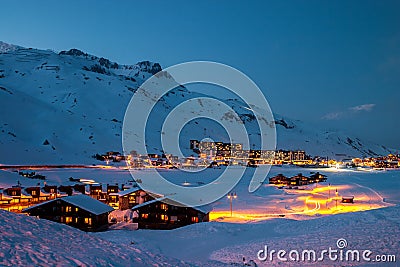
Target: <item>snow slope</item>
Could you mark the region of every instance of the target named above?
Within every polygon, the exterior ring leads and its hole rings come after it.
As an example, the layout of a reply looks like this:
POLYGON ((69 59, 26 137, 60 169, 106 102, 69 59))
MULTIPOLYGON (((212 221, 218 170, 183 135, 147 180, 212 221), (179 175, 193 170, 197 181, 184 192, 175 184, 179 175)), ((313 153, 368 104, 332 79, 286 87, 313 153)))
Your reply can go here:
MULTIPOLYGON (((103 58, 96 57, 75 49, 58 53, 47 50, 30 49, 0 43, 0 151, 0 162, 4 164, 79 163, 96 163, 92 155, 109 151, 122 151, 121 138, 121 128, 126 108, 135 90, 148 78, 162 69, 159 64, 145 61, 132 65, 120 65, 103 58)), ((328 132, 298 121, 294 121, 275 115, 278 134, 278 148, 287 149, 304 149, 309 153, 315 155, 327 155, 333 157, 337 154, 356 156, 386 154, 390 151, 383 147, 372 144, 335 132, 328 132)), ((166 115, 178 104, 189 99, 202 96, 200 93, 188 91, 185 87, 177 87, 163 98, 155 108, 149 128, 148 145, 149 153, 161 153, 160 141, 161 127, 166 115)), ((186 155, 192 153, 189 149, 189 140, 212 136, 214 140, 228 141, 223 131, 215 128, 215 123, 205 120, 191 121, 182 131, 181 146, 186 155)), ((235 98, 222 100, 234 109, 243 119, 251 135, 257 136, 257 125, 245 104, 235 98)), ((159 78, 173 80, 167 75, 159 78)))
MULTIPOLYGON (((321 187, 330 182, 333 190, 338 187, 340 195, 354 195, 357 207, 363 202, 369 206, 365 211, 330 215, 317 214, 302 215, 280 218, 273 217, 262 220, 237 220, 241 223, 230 223, 225 220, 191 225, 170 231, 146 230, 131 231, 119 230, 87 234, 67 226, 0 211, 0 265, 52 265, 57 260, 61 266, 73 265, 78 261, 86 265, 107 266, 109 262, 116 266, 126 266, 127 261, 134 266, 142 266, 133 261, 138 257, 142 258, 144 266, 157 263, 185 266, 182 262, 166 259, 161 254, 199 266, 241 266, 243 257, 248 261, 253 260, 260 266, 288 266, 277 261, 271 262, 258 262, 255 254, 266 245, 271 249, 311 249, 320 250, 335 247, 337 239, 344 238, 348 241, 349 249, 369 249, 376 254, 391 254, 400 255, 400 245, 398 238, 400 231, 399 203, 400 171, 371 172, 327 169, 321 169, 317 171, 328 175, 328 181, 317 186, 321 187), (376 203, 385 208, 375 209, 376 203)), ((237 193, 238 197, 233 204, 234 219, 242 212, 265 213, 280 209, 280 214, 285 208, 289 213, 295 206, 298 192, 281 190, 264 184, 253 195, 247 191, 250 174, 248 172, 232 191, 237 193)), ((128 171, 115 169, 92 169, 51 169, 37 171, 47 177, 47 184, 67 184, 68 177, 94 178, 98 183, 127 183, 131 178, 128 171)), ((208 169, 194 175, 177 175, 178 170, 167 170, 161 172, 178 185, 186 181, 195 186, 200 182, 210 183, 221 170, 208 169)), ((359 262, 336 262, 326 261, 322 264, 317 262, 312 266, 396 266, 396 264, 386 264, 359 262)), ((273 166, 269 177, 281 173, 290 176, 301 172, 305 175, 318 170, 273 166)), ((1 171, 2 185, 14 185, 17 178, 25 187, 30 180, 11 172, 1 171)), ((211 204, 215 212, 222 211, 229 212, 229 201, 225 196, 211 204)), ((289 266, 308 266, 304 262, 289 266)), ((135 170, 145 174, 147 170, 135 170)))
POLYGON ((148 252, 141 246, 137 244, 131 244, 131 241, 125 241, 117 243, 110 242, 68 226, 19 214, 16 214, 0 210, 0 265, 3 266, 190 266, 182 261, 170 259, 157 253, 148 252))
MULTIPOLYGON (((299 217, 295 220, 284 218, 272 218, 262 221, 252 221, 237 223, 215 222, 195 224, 169 231, 146 230, 130 231, 112 231, 94 234, 113 242, 125 242, 132 240, 162 254, 184 260, 188 260, 200 266, 242 266, 242 260, 244 256, 247 262, 253 260, 260 266, 398 266, 398 258, 400 254, 400 244, 398 238, 400 234, 400 215, 399 208, 400 198, 398 192, 400 184, 400 172, 396 171, 369 173, 350 171, 332 172, 327 173, 329 182, 334 186, 359 184, 347 191, 340 190, 340 194, 351 194, 355 196, 356 202, 349 205, 358 205, 364 196, 372 204, 377 196, 382 197, 387 207, 383 208, 341 214, 327 215, 316 214, 308 217, 299 217), (348 249, 371 250, 373 256, 383 254, 396 255, 397 263, 357 262, 333 261, 326 259, 323 263, 317 262, 310 264, 306 262, 286 263, 275 260, 271 262, 262 262, 257 259, 257 252, 267 244, 270 250, 312 249, 319 251, 330 248, 336 249, 336 241, 340 238, 345 238, 348 243, 348 249)), ((273 188, 265 189, 261 188, 254 194, 246 195, 247 185, 245 178, 232 191, 237 192, 238 197, 233 204, 234 218, 241 211, 252 208, 262 212, 269 209, 286 198, 293 198, 290 193, 273 188)), ((306 170, 295 168, 280 168, 274 167, 271 175, 281 172, 285 174, 294 174, 306 170)), ((225 197, 212 204, 215 210, 223 209, 229 211, 229 200, 225 197)))

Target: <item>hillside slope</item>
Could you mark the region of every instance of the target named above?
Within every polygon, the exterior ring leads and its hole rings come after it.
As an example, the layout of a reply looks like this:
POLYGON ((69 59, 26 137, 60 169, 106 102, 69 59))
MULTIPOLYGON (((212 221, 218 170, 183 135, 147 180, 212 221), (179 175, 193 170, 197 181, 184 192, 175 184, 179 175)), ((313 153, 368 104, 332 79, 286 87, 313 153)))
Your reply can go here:
POLYGON ((109 242, 68 226, 27 216, 0 210, 0 248, 0 265, 3 266, 188 266, 183 262, 169 259, 163 256, 157 255, 146 251, 137 244, 123 243, 117 243, 109 242))
MULTIPOLYGON (((133 94, 146 79, 161 70, 160 64, 146 61, 131 65, 120 65, 107 59, 89 55, 77 49, 57 53, 47 50, 28 49, 1 43, 0 58, 0 151, 0 164, 38 164, 47 163, 52 164, 67 163, 91 164, 96 162, 91 155, 108 151, 122 151, 121 132, 125 110, 133 94)), ((370 156, 389 153, 388 149, 335 132, 328 132, 299 121, 293 121, 275 114, 278 136, 278 148, 287 149, 302 149, 311 154, 334 157, 338 154, 353 156, 370 156)), ((157 105, 154 120, 149 129, 150 135, 148 140, 150 153, 161 153, 159 138, 164 117, 178 104, 193 97, 203 96, 202 94, 188 91, 184 86, 176 88, 157 105)), ((212 136, 216 140, 227 141, 226 136, 211 123, 205 120, 190 123, 182 132, 181 145, 186 154, 192 153, 189 149, 189 140, 212 136)), ((257 135, 257 126, 245 104, 235 98, 222 100, 245 118, 245 124, 251 134, 257 135)))

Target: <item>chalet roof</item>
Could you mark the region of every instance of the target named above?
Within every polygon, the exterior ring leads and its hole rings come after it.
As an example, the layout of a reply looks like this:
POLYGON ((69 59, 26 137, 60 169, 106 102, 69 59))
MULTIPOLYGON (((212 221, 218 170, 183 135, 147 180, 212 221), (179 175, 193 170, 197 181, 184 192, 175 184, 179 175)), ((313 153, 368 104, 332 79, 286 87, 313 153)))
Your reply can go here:
POLYGON ((342 196, 342 199, 354 199, 354 196, 342 196))
POLYGON ((72 205, 76 206, 93 214, 98 215, 105 213, 110 212, 114 210, 115 209, 110 206, 105 204, 89 196, 80 194, 82 195, 76 195, 60 198, 55 199, 38 204, 23 210, 25 212, 35 208, 42 205, 45 205, 54 201, 56 201, 60 200, 68 203, 72 205))
POLYGON ((164 200, 165 199, 167 198, 163 197, 162 198, 154 199, 143 203, 135 206, 131 209, 134 210, 136 210, 143 207, 156 202, 160 202, 164 200))
POLYGON ((313 177, 316 176, 323 177, 327 177, 327 176, 318 172, 315 173, 309 176, 313 177))
POLYGON ((10 196, 8 196, 8 195, 3 193, 2 197, 1 195, 1 200, 11 200, 14 199, 10 196))
POLYGON ((40 196, 50 196, 51 194, 52 193, 48 193, 43 190, 38 191, 40 192, 40 196))
MULTIPOLYGON (((145 202, 141 204, 137 205, 132 208, 132 210, 136 210, 153 203, 160 202, 165 202, 168 204, 174 205, 175 202, 177 204, 174 206, 181 206, 188 207, 190 206, 187 206, 174 200, 172 200, 167 197, 160 197, 162 198, 157 198, 150 201, 145 202)), ((201 206, 203 207, 189 207, 201 212, 205 214, 209 213, 212 209, 210 206, 201 206)))
POLYGON ((118 196, 124 196, 135 192, 139 190, 142 190, 138 187, 132 187, 132 188, 125 190, 122 191, 116 194, 120 195, 118 196))
POLYGON ((274 177, 274 179, 278 178, 282 178, 286 179, 289 177, 287 177, 282 174, 278 174, 278 175, 272 177, 269 179, 273 179, 274 177))
POLYGON ((23 198, 31 198, 33 197, 24 190, 21 190, 21 194, 20 197, 23 198))
POLYGON ((110 206, 105 204, 91 197, 84 195, 74 195, 72 196, 67 197, 60 199, 65 201, 66 202, 81 208, 90 212, 96 215, 97 215, 109 212, 115 210, 110 206))

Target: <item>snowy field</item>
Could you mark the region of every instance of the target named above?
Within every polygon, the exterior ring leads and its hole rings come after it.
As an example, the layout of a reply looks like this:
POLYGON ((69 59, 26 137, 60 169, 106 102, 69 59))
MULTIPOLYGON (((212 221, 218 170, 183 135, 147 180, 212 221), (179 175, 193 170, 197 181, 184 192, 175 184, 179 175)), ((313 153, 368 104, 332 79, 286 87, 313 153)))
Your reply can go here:
MULTIPOLYGON (((159 255, 161 265, 173 262, 178 265, 183 265, 182 260, 198 266, 240 266, 253 260, 258 266, 303 266, 307 265, 322 266, 397 266, 396 263, 381 263, 373 262, 375 255, 400 255, 400 211, 398 205, 400 201, 400 171, 367 172, 331 169, 318 170, 284 167, 273 167, 268 177, 281 173, 288 177, 300 173, 307 176, 312 172, 318 171, 328 176, 328 182, 306 186, 304 190, 280 189, 264 184, 253 195, 247 192, 250 173, 246 175, 232 191, 238 196, 233 202, 233 214, 231 218, 229 202, 226 196, 211 204, 213 210, 210 216, 213 222, 196 224, 169 231, 147 230, 130 231, 126 230, 113 230, 101 233, 85 234, 65 226, 54 226, 64 231, 71 229, 71 238, 64 232, 63 237, 72 242, 72 235, 79 233, 89 238, 90 242, 82 246, 85 252, 77 253, 76 260, 94 265, 101 260, 117 266, 124 262, 128 265, 137 266, 131 261, 136 249, 145 255, 159 255), (348 246, 344 249, 371 250, 371 262, 363 261, 332 261, 326 256, 322 262, 282 262, 277 259, 262 261, 258 260, 257 253, 267 245, 269 250, 314 250, 318 252, 331 247, 337 250, 336 241, 341 238, 346 239, 348 246), (337 208, 334 198, 336 188, 340 196, 355 196, 355 204, 342 204, 339 200, 337 208), (98 253, 114 246, 124 248, 116 254, 98 253), (178 260, 167 260, 160 255, 178 260), (120 256, 120 261, 115 260, 120 256)), ((58 169, 36 170, 47 177, 47 184, 69 184, 68 177, 92 179, 99 183, 128 183, 132 178, 127 170, 115 169, 96 169, 58 169)), ((15 240, 27 240, 26 244, 32 246, 32 253, 45 253, 39 245, 45 240, 38 238, 26 238, 24 233, 38 228, 38 224, 50 224, 30 217, 27 225, 14 225, 11 230, 2 211, 1 233, 12 232, 14 236, 7 239, 3 236, 1 242, 2 248, 9 246, 9 252, 1 254, 0 258, 9 259, 14 257, 10 244, 15 240)), ((202 182, 212 182, 222 170, 209 169, 193 175, 179 173, 178 170, 165 170, 161 172, 174 183, 195 186, 202 182)), ((0 171, 0 186, 14 185, 18 179, 26 187, 33 181, 11 172, 0 171)), ((20 261, 32 261, 31 257, 24 255, 20 261)), ((72 263, 65 256, 61 262, 72 263)), ((146 175, 147 170, 138 170, 142 175, 146 175)))
MULTIPOLYGON (((212 204, 213 208, 212 217, 215 221, 209 223, 197 224, 170 231, 139 230, 134 232, 126 231, 111 231, 95 235, 113 242, 135 242, 160 253, 176 258, 189 261, 201 266, 242 266, 244 257, 246 264, 252 259, 259 266, 299 266, 310 265, 321 266, 321 262, 296 262, 285 263, 277 260, 261 262, 257 258, 257 252, 267 245, 271 249, 280 250, 303 249, 312 249, 319 251, 330 247, 336 248, 336 241, 344 237, 348 243, 348 249, 369 249, 376 255, 381 254, 398 256, 400 251, 400 215, 398 205, 400 198, 398 191, 400 187, 400 171, 374 172, 358 172, 345 170, 326 169, 318 171, 329 176, 326 183, 308 186, 308 190, 280 190, 265 184, 253 194, 247 193, 248 177, 243 178, 233 191, 238 195, 233 204, 233 218, 230 219, 229 200, 225 197, 212 204), (328 209, 323 203, 317 204, 319 199, 323 201, 328 192, 317 188, 326 188, 328 183, 331 183, 332 195, 337 187, 340 195, 355 195, 355 204, 343 204, 339 202, 337 210, 334 201, 328 203, 328 209), (305 204, 304 199, 308 195, 318 200, 310 206, 305 204), (287 214, 282 219, 271 214, 287 214)), ((397 266, 396 263, 379 263, 362 261, 358 262, 332 261, 328 258, 323 262, 323 266, 397 266)), ((317 170, 273 167, 269 177, 279 173, 290 176, 301 172, 305 175, 317 170)), ((187 177, 180 177, 181 181, 189 181, 187 177)), ((195 184, 197 180, 192 177, 191 183, 195 184)))

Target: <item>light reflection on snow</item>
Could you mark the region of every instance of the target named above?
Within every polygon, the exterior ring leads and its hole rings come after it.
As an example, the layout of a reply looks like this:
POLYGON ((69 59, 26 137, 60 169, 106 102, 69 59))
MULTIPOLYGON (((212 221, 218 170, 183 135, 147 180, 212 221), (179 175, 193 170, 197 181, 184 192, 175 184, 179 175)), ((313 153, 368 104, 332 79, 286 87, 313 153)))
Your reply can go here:
POLYGON ((235 209, 232 216, 230 216, 230 210, 220 209, 217 206, 210 214, 210 221, 220 221, 240 223, 255 221, 261 221, 279 217, 292 218, 298 220, 311 219, 316 216, 321 215, 326 215, 370 210, 390 206, 390 204, 384 202, 382 197, 373 190, 353 183, 345 185, 320 185, 322 184, 308 186, 307 188, 302 190, 284 189, 285 193, 289 193, 291 197, 265 202, 265 205, 259 207, 255 206, 251 208, 245 208, 239 207, 235 209), (342 203, 342 196, 349 196, 354 194, 354 203, 342 203), (338 195, 335 194, 336 190, 338 190, 338 195), (297 215, 306 215, 304 216, 295 216, 297 215))

